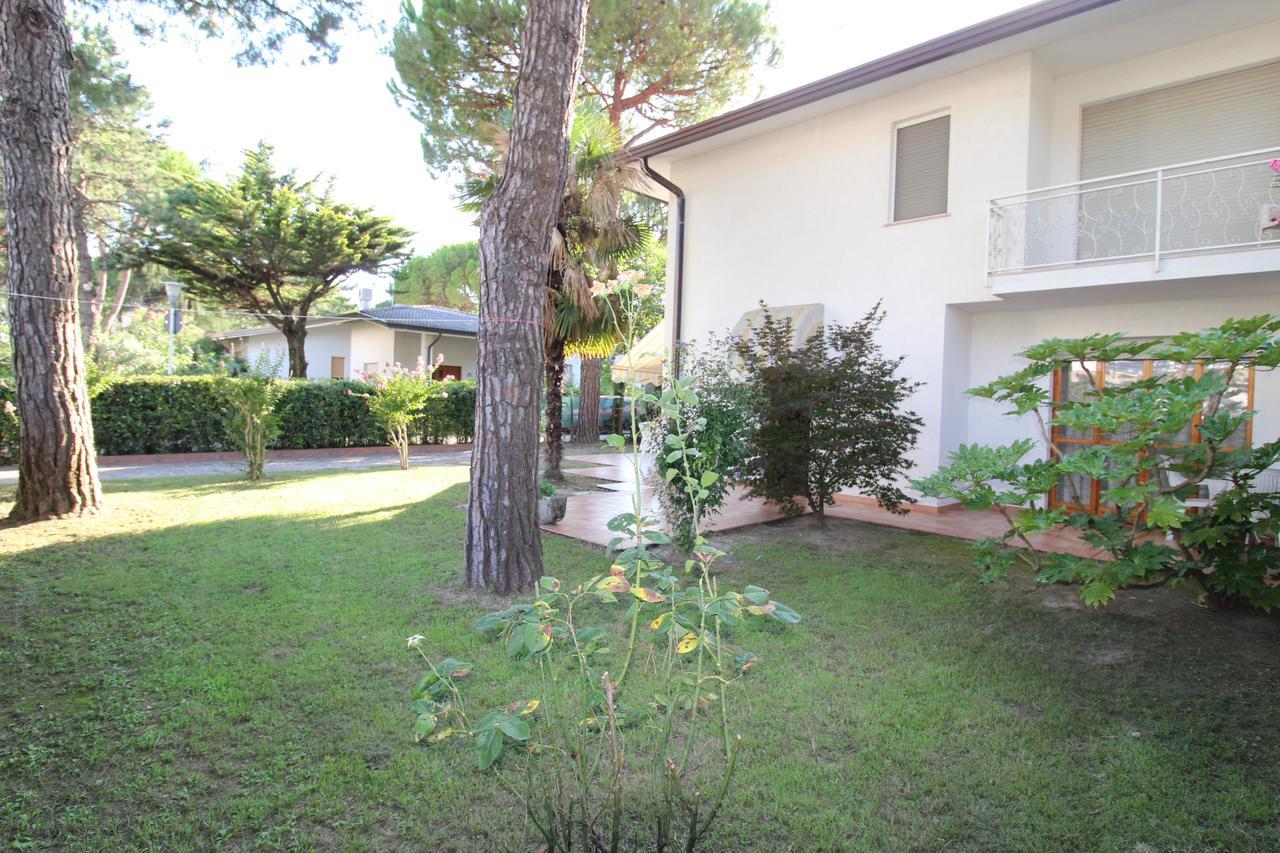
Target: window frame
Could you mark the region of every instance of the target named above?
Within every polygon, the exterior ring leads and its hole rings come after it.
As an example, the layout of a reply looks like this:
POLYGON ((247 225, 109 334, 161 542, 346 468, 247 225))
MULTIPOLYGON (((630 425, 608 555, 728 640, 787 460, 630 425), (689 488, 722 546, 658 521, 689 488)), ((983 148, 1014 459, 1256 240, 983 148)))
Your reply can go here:
POLYGON ((951 145, 953 126, 948 124, 948 134, 946 182, 946 207, 942 212, 901 219, 896 218, 896 190, 898 183, 898 134, 901 129, 946 117, 953 117, 951 107, 945 107, 894 122, 890 129, 890 152, 887 225, 895 225, 922 221, 949 216, 951 199, 950 179, 951 175, 950 164, 952 149, 951 145))
MULTIPOLYGON (((1062 426, 1050 425, 1050 435, 1053 445, 1049 450, 1051 459, 1059 456, 1057 448, 1063 445, 1082 447, 1119 444, 1118 440, 1104 438, 1100 428, 1095 427, 1088 439, 1062 436, 1062 426)), ((1058 488, 1049 493, 1049 507, 1062 507, 1074 512, 1088 512, 1095 515, 1107 512, 1108 508, 1102 505, 1100 495, 1103 488, 1101 480, 1090 479, 1088 507, 1058 498, 1058 488)), ((1054 371, 1052 375, 1051 399, 1055 405, 1066 401, 1068 390, 1065 375, 1077 362, 1071 362, 1054 371)), ((1256 412, 1255 384, 1256 370, 1252 364, 1240 365, 1246 372, 1247 393, 1246 410, 1256 412)), ((1107 361, 1093 360, 1089 366, 1093 374, 1095 390, 1105 387, 1107 361)), ((1198 413, 1190 425, 1190 441, 1185 444, 1176 443, 1171 446, 1190 446, 1201 442, 1198 424, 1203 415, 1198 413)), ((1143 363, 1142 380, 1152 378, 1154 364, 1158 359, 1121 359, 1125 362, 1139 362, 1143 363)), ((1252 434, 1253 418, 1245 421, 1243 447, 1252 447, 1252 434)), ((1197 360, 1189 365, 1192 369, 1190 375, 1198 379, 1204 375, 1205 361, 1197 360)))

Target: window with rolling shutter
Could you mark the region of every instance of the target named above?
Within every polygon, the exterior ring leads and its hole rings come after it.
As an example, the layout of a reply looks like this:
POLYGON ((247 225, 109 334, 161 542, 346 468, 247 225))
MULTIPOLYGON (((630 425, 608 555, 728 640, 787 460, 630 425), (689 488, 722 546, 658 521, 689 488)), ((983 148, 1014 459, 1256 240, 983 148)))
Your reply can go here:
POLYGON ((1085 180, 1280 146, 1280 61, 1266 64, 1084 107, 1082 117, 1081 180, 1085 180))
POLYGON ((948 194, 950 115, 897 126, 895 132, 893 207, 893 221, 897 222, 947 213, 948 194))

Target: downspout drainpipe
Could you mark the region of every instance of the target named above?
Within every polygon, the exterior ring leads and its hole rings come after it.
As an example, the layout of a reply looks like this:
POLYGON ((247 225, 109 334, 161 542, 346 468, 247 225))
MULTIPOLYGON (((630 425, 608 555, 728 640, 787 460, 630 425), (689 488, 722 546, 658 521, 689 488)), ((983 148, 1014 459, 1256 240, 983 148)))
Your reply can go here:
POLYGON ((682 338, 682 299, 684 274, 685 221, 686 217, 686 198, 683 190, 669 179, 653 170, 650 165, 648 157, 642 157, 641 162, 643 172, 675 196, 675 230, 676 252, 672 298, 673 309, 672 326, 672 374, 679 374, 679 344, 682 338))
POLYGON ((434 368, 432 367, 435 355, 434 348, 444 333, 437 333, 435 337, 427 347, 426 364, 427 378, 432 378, 434 374, 434 368))

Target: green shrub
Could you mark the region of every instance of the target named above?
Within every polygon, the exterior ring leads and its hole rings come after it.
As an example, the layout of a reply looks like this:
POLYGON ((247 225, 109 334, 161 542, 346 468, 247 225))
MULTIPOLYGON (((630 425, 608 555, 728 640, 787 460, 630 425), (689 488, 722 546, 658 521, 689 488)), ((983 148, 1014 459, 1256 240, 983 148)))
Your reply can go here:
POLYGON ((471 442, 474 436, 476 396, 476 385, 474 381, 450 381, 442 384, 443 396, 434 398, 428 401, 418 425, 418 433, 424 443, 437 444, 453 439, 462 442, 471 442))
POLYGON ((108 455, 224 451, 232 449, 224 424, 225 401, 218 389, 218 376, 132 377, 108 382, 92 396, 91 407, 96 445, 99 453, 108 455))
POLYGON ((370 410, 365 396, 373 389, 368 383, 348 380, 306 381, 291 381, 277 408, 281 421, 281 434, 275 446, 282 448, 321 448, 377 446, 384 442, 385 432, 370 410))
MULTIPOLYGON (((91 403, 98 452, 107 455, 224 451, 233 449, 224 427, 227 405, 214 376, 148 376, 117 378, 94 392, 91 403)), ((361 396, 373 390, 367 383, 344 380, 287 380, 276 409, 280 419, 280 434, 272 446, 278 448, 372 447, 384 444, 386 431, 369 410, 368 400, 361 396)), ((454 381, 441 386, 447 396, 431 400, 412 430, 415 438, 432 444, 451 440, 470 441, 474 433, 475 382, 454 381)), ((0 420, 0 453, 7 441, 8 431, 0 420)))
POLYGON ((1254 413, 1231 401, 1233 384, 1246 379, 1248 370, 1267 371, 1280 367, 1280 316, 1262 315, 1164 339, 1129 340, 1119 334, 1045 340, 1018 353, 1028 364, 967 393, 1002 404, 1012 416, 1032 415, 1041 436, 1040 442, 1025 438, 1006 446, 961 445, 944 468, 912 484, 926 496, 956 500, 967 509, 1000 511, 1009 525, 1002 535, 975 541, 975 562, 988 582, 1004 577, 1015 564, 1025 563, 1042 583, 1078 583, 1082 600, 1092 606, 1107 604, 1123 586, 1195 582, 1206 601, 1247 604, 1266 611, 1280 608, 1280 495, 1255 485, 1263 472, 1280 462, 1280 438, 1248 446, 1242 438, 1254 413), (1197 369, 1170 369, 1128 383, 1098 384, 1098 366, 1147 360, 1197 369), (1071 530, 1095 551, 1089 556, 1042 551, 1032 534, 1071 530), (1055 401, 1047 380, 1057 372, 1074 369, 1089 381, 1080 396, 1055 401), (1073 448, 1061 443, 1056 429, 1111 437, 1106 442, 1073 448), (1080 488, 1099 481, 1098 514, 1067 509, 1085 504, 1080 488), (1189 501, 1200 498, 1210 481, 1219 485, 1208 506, 1193 514, 1189 501))
MULTIPOLYGON (((655 454, 655 470, 649 481, 658 497, 666 530, 681 550, 689 551, 694 547, 694 531, 723 506, 731 485, 747 457, 754 430, 759 399, 752 386, 745 382, 736 366, 731 340, 711 336, 702 347, 684 343, 680 352, 681 373, 696 393, 685 396, 673 415, 670 406, 650 405, 646 436, 647 448, 655 454), (682 476, 686 463, 698 474, 713 470, 723 475, 704 488, 707 494, 696 500, 685 488, 682 476), (687 433, 686 444, 693 453, 688 459, 673 452, 669 442, 680 433, 687 433)), ((666 378, 664 390, 672 389, 671 377, 666 378)))
POLYGON ((18 422, 15 405, 15 392, 12 379, 0 378, 0 464, 16 464, 18 452, 18 422))
POLYGON ((921 385, 898 374, 905 356, 885 356, 875 338, 885 315, 878 303, 850 325, 828 322, 802 342, 795 342, 791 320, 776 318, 766 310, 761 324, 733 346, 747 380, 760 395, 760 415, 741 474, 749 495, 776 503, 786 514, 800 514, 806 505, 821 525, 839 490, 850 488, 876 499, 885 510, 905 514, 904 503, 912 502, 899 485, 907 469, 923 422, 917 414, 903 407, 921 385))
POLYGON ((271 372, 254 369, 238 377, 223 376, 218 384, 219 391, 224 395, 228 410, 225 421, 230 440, 244 456, 247 478, 251 481, 259 481, 263 476, 268 448, 280 433, 280 417, 276 409, 284 390, 284 383, 271 372))

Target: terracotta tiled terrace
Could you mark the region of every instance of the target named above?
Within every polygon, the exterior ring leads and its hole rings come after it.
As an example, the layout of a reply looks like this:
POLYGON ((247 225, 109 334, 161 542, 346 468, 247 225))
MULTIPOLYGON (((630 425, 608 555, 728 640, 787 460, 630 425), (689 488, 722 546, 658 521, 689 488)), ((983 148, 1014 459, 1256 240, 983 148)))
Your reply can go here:
MULTIPOLYGON (((542 526, 543 530, 603 546, 616 535, 607 529, 608 519, 632 509, 633 476, 629 461, 619 452, 574 455, 566 458, 591 466, 569 469, 572 474, 606 480, 600 492, 569 496, 566 517, 556 524, 542 526)), ((916 508, 905 516, 896 515, 859 499, 842 497, 827 512, 828 516, 966 539, 976 539, 1000 534, 1007 527, 999 513, 949 509, 916 508)), ((722 510, 707 522, 709 530, 722 531, 783 519, 777 507, 755 498, 745 498, 743 489, 735 488, 730 494, 722 510)), ((1046 550, 1089 556, 1097 553, 1069 531, 1032 536, 1033 543, 1046 550)), ((648 488, 641 488, 645 513, 660 515, 656 500, 648 488)))

